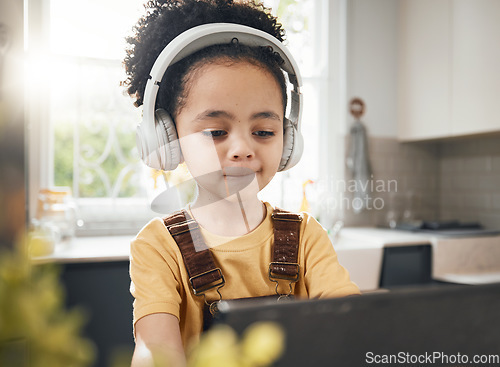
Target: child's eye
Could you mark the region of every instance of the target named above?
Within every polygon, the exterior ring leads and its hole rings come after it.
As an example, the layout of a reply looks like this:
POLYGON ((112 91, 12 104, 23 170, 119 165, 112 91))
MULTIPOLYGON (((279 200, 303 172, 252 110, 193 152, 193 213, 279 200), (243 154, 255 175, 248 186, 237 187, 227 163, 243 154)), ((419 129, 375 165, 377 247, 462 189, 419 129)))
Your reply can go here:
POLYGON ((223 130, 204 130, 206 131, 202 131, 202 134, 207 137, 216 138, 221 137, 227 134, 227 132, 223 130))
POLYGON ((276 134, 272 131, 257 131, 253 133, 253 134, 259 137, 266 138, 274 136, 276 134))

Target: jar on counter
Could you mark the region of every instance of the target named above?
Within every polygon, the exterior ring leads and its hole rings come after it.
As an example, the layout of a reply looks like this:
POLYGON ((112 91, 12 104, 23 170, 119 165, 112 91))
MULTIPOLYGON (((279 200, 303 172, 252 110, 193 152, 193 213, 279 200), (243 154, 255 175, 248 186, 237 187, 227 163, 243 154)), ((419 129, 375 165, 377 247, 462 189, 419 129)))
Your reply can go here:
POLYGON ((55 234, 55 242, 70 243, 74 237, 77 221, 77 214, 76 205, 71 193, 71 189, 67 187, 55 187, 48 189, 42 189, 39 191, 37 207, 36 224, 39 228, 48 229, 55 234))

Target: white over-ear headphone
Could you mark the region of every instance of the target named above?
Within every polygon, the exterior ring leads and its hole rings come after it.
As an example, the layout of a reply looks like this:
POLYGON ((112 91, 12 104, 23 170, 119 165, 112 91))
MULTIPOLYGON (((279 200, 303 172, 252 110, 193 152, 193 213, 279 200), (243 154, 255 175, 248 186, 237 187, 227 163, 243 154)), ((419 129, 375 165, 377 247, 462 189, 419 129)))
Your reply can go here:
POLYGON ((230 44, 235 37, 240 44, 251 46, 269 46, 280 55, 284 62, 282 69, 287 72, 289 81, 293 86, 291 93, 291 106, 288 118, 285 117, 283 153, 278 171, 287 170, 299 162, 303 149, 303 140, 300 131, 300 121, 302 109, 302 96, 300 92, 302 82, 298 67, 291 54, 278 39, 263 31, 242 25, 230 23, 213 23, 194 27, 180 34, 165 47, 156 60, 152 68, 145 90, 143 104, 143 123, 137 127, 136 141, 139 153, 145 164, 153 168, 163 170, 174 170, 181 161, 182 157, 175 125, 169 113, 161 109, 155 111, 156 98, 160 83, 165 72, 169 66, 194 53, 208 46, 220 44, 230 44))

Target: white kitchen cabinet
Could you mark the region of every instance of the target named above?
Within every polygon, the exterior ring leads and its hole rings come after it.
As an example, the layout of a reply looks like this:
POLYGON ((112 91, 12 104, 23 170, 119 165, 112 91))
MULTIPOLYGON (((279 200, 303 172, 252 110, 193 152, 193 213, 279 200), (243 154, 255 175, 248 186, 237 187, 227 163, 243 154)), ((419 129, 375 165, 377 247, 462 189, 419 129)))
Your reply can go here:
POLYGON ((422 140, 479 134, 500 131, 500 115, 492 110, 500 103, 500 30, 500 0, 404 0, 399 3, 399 63, 398 78, 398 138, 404 141, 422 140))
POLYGON ((452 135, 474 134, 500 130, 500 116, 498 108, 500 104, 500 0, 453 0, 453 24, 452 31, 453 43, 452 56, 452 135))
POLYGON ((416 140, 437 138, 451 134, 450 93, 451 72, 450 47, 450 28, 451 0, 438 1, 432 0, 404 0, 399 3, 399 27, 400 33, 398 41, 399 45, 398 130, 398 135, 401 140, 416 140))

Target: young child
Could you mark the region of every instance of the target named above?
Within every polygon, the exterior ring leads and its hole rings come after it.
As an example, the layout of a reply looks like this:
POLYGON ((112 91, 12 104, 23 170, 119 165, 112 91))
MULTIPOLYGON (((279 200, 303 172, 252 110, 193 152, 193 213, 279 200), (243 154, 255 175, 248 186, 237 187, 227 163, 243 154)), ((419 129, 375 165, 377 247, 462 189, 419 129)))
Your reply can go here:
POLYGON ((197 184, 198 196, 181 214, 153 220, 144 227, 131 244, 131 291, 134 297, 134 326, 136 342, 133 365, 149 365, 153 349, 172 349, 182 356, 188 343, 196 342, 203 328, 205 305, 215 306, 217 301, 264 296, 293 294, 296 298, 320 298, 345 296, 359 293, 357 286, 350 281, 347 271, 341 267, 325 230, 308 213, 290 214, 277 211, 269 203, 260 201, 256 194, 266 186, 277 172, 292 166, 300 155, 298 122, 300 98, 293 60, 289 60, 282 42, 285 31, 262 5, 256 5, 254 1, 236 2, 229 0, 148 1, 148 13, 139 22, 125 61, 129 94, 135 97, 137 106, 144 104, 144 119, 139 129, 138 144, 144 161, 153 168, 172 169, 183 159, 197 184), (238 29, 227 40, 197 42, 212 31, 197 27, 212 22, 251 27, 238 29), (168 44, 179 52, 157 76, 157 61, 166 57, 162 52, 168 44), (208 271, 193 270, 191 261, 202 254, 214 260, 208 271), (285 116, 287 109, 287 83, 282 69, 286 70, 293 85, 290 122, 285 116), (153 109, 157 108, 153 139, 148 129, 153 109), (264 36, 252 36, 249 42, 244 34, 263 31, 271 40, 271 47, 264 36), (209 285, 196 283, 209 274, 209 285), (161 147, 157 151, 149 148, 156 143, 161 147), (151 94, 153 86, 159 90, 151 94))

